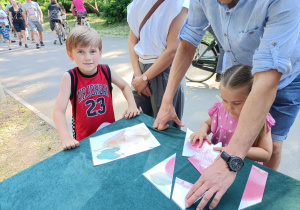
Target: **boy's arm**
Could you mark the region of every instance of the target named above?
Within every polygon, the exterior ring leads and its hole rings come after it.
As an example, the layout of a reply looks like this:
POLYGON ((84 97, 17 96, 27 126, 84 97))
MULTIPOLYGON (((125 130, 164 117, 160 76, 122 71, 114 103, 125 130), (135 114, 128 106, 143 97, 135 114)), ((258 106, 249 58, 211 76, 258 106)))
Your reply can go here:
POLYGON ((264 134, 259 141, 257 147, 251 147, 249 151, 246 156, 249 159, 256 161, 267 162, 270 158, 272 154, 272 142, 271 131, 267 132, 269 133, 264 133, 264 134))
POLYGON ((121 77, 116 74, 116 72, 111 69, 111 77, 112 83, 116 85, 122 92, 128 103, 128 107, 126 111, 124 112, 123 117, 124 115, 126 119, 129 118, 134 117, 140 114, 140 113, 136 105, 132 92, 130 87, 121 77))
POLYGON ((69 99, 71 92, 71 80, 70 76, 67 72, 63 75, 61 83, 60 91, 56 100, 53 112, 53 117, 55 125, 61 140, 63 149, 70 149, 79 146, 79 142, 72 138, 68 130, 67 125, 67 121, 65 115, 69 99))

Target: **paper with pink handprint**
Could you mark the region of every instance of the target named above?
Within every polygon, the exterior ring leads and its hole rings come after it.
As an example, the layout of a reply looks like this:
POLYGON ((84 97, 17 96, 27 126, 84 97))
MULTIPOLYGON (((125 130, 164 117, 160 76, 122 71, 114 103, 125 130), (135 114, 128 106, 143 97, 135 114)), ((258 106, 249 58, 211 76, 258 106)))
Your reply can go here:
POLYGON ((143 174, 152 184, 166 196, 170 199, 171 190, 173 177, 175 164, 176 157, 176 153, 168 158, 156 165, 152 168, 143 174))
POLYGON ((200 149, 199 147, 199 150, 197 154, 189 158, 188 159, 198 171, 202 174, 205 169, 213 163, 215 159, 220 153, 221 152, 213 150, 213 147, 222 147, 222 143, 220 141, 218 144, 214 145, 211 144, 211 145, 206 141, 205 140, 200 149))
POLYGON ((261 202, 263 196, 268 174, 269 173, 253 165, 243 194, 239 208, 239 209, 243 209, 261 202))
MULTIPOLYGON (((173 191, 172 198, 172 199, 181 209, 185 209, 185 198, 190 189, 192 188, 193 184, 192 184, 181 179, 177 177, 176 177, 173 191)), ((203 197, 205 193, 202 196, 195 201, 196 202, 203 197)))
MULTIPOLYGON (((191 134, 195 133, 188 128, 187 129, 186 134, 185 141, 183 149, 182 156, 190 157, 195 155, 202 150, 201 149, 200 147, 199 149, 199 141, 197 140, 194 145, 191 144, 191 140, 190 138, 191 134)), ((205 143, 205 140, 204 141, 205 143)))

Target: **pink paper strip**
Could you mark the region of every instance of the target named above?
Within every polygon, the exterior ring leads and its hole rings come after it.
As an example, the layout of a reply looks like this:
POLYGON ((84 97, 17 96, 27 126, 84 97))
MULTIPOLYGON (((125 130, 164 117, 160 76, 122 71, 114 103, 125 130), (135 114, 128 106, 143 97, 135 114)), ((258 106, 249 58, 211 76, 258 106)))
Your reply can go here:
POLYGON ((261 202, 263 196, 268 174, 269 173, 253 165, 243 194, 239 208, 239 209, 243 209, 261 202))

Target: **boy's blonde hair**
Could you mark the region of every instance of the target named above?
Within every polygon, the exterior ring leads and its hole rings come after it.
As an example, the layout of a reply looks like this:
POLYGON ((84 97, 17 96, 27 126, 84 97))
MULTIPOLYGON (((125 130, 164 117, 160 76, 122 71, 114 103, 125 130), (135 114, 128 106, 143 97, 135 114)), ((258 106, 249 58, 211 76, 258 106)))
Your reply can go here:
POLYGON ((96 30, 85 26, 76 26, 70 33, 66 41, 66 47, 67 51, 71 52, 72 50, 73 49, 79 47, 90 47, 88 46, 98 47, 100 52, 102 49, 102 41, 100 36, 96 30))

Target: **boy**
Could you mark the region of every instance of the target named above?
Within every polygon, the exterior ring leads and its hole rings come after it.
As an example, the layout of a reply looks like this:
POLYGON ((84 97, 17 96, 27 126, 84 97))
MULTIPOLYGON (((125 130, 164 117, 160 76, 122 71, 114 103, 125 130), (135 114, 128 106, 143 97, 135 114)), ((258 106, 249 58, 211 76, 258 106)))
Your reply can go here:
POLYGON ((120 88, 128 102, 128 107, 123 116, 127 118, 135 117, 140 113, 136 106, 130 86, 120 77, 106 65, 98 65, 102 55, 102 42, 100 36, 94 29, 82 26, 78 26, 71 31, 66 41, 66 45, 67 53, 71 60, 74 60, 78 67, 72 69, 65 73, 62 78, 60 91, 55 104, 53 115, 55 124, 62 142, 63 149, 70 149, 79 146, 79 141, 94 133, 100 125, 106 122, 111 123, 115 121, 112 101, 111 88, 111 82, 120 88), (65 114, 69 98, 72 105, 73 125, 73 139, 68 131, 65 114))
POLYGON ((9 49, 10 50, 11 50, 11 46, 9 33, 10 29, 9 28, 5 26, 6 25, 2 23, 1 26, 0 30, 0 34, 2 34, 2 36, 7 45, 9 49))

